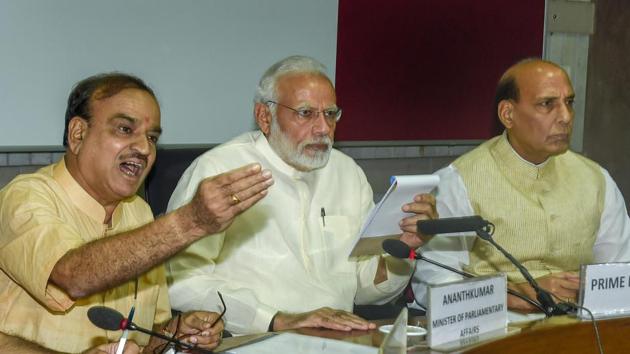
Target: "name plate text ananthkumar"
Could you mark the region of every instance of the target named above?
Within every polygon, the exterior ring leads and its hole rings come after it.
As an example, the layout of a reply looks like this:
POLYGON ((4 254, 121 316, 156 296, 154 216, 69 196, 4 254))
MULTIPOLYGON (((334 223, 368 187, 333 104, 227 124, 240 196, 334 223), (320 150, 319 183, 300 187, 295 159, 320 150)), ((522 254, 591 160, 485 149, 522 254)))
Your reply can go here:
POLYGON ((427 313, 428 345, 432 347, 453 341, 457 341, 507 327, 507 305, 506 278, 504 274, 490 276, 472 278, 454 282, 430 286, 428 292, 428 309, 427 313))

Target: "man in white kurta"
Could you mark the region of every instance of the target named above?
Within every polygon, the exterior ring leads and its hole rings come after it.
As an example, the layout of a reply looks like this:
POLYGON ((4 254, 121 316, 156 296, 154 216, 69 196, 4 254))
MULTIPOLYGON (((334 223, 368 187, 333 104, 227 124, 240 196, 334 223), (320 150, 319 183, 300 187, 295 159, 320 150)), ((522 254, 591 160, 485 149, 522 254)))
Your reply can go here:
MULTIPOLYGON (((576 272, 583 263, 630 261, 630 222, 621 193, 607 171, 592 161, 567 149, 573 115, 572 105, 573 91, 565 73, 552 63, 534 60, 521 63, 510 69, 502 80, 502 84, 512 76, 521 97, 498 99, 498 114, 507 129, 505 133, 490 140, 456 160, 453 164, 437 172, 441 179, 437 195, 439 212, 442 217, 480 215, 495 225, 494 239, 516 257, 544 287, 562 300, 575 300, 579 286, 576 272)), ((498 272, 505 272, 512 287, 533 295, 522 276, 508 260, 488 243, 472 236, 468 237, 436 237, 423 248, 426 257, 459 267, 478 275, 492 274, 498 272)), ((422 266, 416 272, 413 285, 416 294, 421 300, 425 295, 426 285, 457 279, 457 276, 433 266, 422 266)), ((510 297, 510 307, 529 311, 529 306, 510 297)))
MULTIPOLYGON (((266 198, 235 219, 234 223, 223 232, 196 242, 170 262, 171 282, 170 291, 173 307, 180 310, 199 307, 208 308, 215 301, 217 289, 223 294, 227 309, 225 316, 227 328, 235 333, 247 333, 303 327, 324 327, 344 330, 373 328, 374 326, 352 314, 353 304, 385 303, 399 294, 409 280, 411 263, 389 257, 373 256, 350 260, 349 255, 363 222, 373 205, 372 191, 363 172, 351 158, 331 148, 335 124, 341 113, 335 103, 334 88, 313 59, 302 57, 289 57, 270 68, 261 81, 255 111, 256 118, 261 130, 244 134, 203 154, 184 173, 169 202, 169 211, 185 203, 192 197, 199 180, 255 161, 272 173, 275 182, 266 198), (264 87, 268 77, 277 79, 269 94, 264 87)), ((400 231, 413 231, 419 215, 404 220, 400 231)), ((434 211, 434 201, 420 203, 434 211)), ((413 213, 422 214, 421 209, 413 209, 413 213)))
POLYGON ((390 270, 387 281, 374 286, 373 281, 379 257, 371 257, 358 262, 347 260, 363 220, 373 205, 371 189, 362 171, 351 158, 333 149, 325 168, 305 173, 297 170, 287 164, 274 153, 263 134, 257 131, 244 134, 227 143, 208 151, 194 162, 184 174, 169 203, 169 210, 185 202, 194 194, 198 180, 255 161, 271 171, 275 182, 266 198, 236 219, 232 226, 221 234, 205 238, 197 242, 169 263, 175 281, 169 289, 174 307, 180 309, 194 308, 207 306, 208 294, 220 289, 225 299, 228 310, 225 316, 228 329, 238 332, 266 331, 273 315, 278 311, 303 312, 326 306, 352 312, 353 301, 362 304, 388 301, 400 292, 406 284, 410 270, 408 264, 397 261, 391 263, 399 265, 398 272, 390 270))

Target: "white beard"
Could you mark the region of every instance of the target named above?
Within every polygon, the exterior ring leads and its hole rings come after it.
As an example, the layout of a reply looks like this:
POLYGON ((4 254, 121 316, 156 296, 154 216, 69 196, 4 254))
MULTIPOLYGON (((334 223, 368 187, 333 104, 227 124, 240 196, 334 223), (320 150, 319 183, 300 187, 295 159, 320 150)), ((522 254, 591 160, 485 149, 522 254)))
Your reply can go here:
POLYGON ((277 117, 274 115, 272 119, 268 141, 273 150, 288 164, 302 171, 310 171, 324 167, 328 162, 332 146, 332 141, 328 136, 324 136, 318 139, 308 139, 296 145, 282 132, 277 122, 277 117), (312 157, 304 153, 305 147, 311 144, 326 144, 328 149, 321 151, 316 151, 312 157))

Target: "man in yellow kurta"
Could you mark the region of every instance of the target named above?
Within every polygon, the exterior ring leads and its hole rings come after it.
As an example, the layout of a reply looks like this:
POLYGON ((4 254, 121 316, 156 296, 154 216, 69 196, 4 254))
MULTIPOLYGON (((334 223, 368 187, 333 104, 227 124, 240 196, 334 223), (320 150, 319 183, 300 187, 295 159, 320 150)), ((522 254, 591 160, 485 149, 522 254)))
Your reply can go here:
MULTIPOLYGON (((139 79, 128 75, 115 73, 93 76, 77 84, 69 97, 64 140, 67 150, 63 159, 32 174, 19 175, 0 192, 0 352, 20 352, 47 353, 51 351, 96 353, 111 351, 114 346, 106 343, 119 339, 121 331, 111 332, 97 328, 88 321, 87 310, 95 305, 108 306, 126 315, 135 306, 134 323, 141 327, 169 332, 208 349, 218 346, 223 325, 221 321, 212 326, 219 314, 208 312, 188 312, 178 320, 170 320, 170 309, 162 261, 211 231, 215 232, 227 226, 234 217, 264 196, 272 179, 258 166, 252 165, 203 181, 191 203, 155 221, 147 204, 135 194, 155 160, 157 142, 161 132, 159 107, 153 91, 139 79), (232 197, 236 192, 242 202, 234 205, 232 197)), ((150 351, 165 343, 132 331, 130 338, 150 351)), ((138 347, 131 341, 126 352, 137 352, 138 347)))
MULTIPOLYGON (((566 72, 556 64, 538 59, 527 59, 513 66, 502 76, 497 89, 496 112, 505 129, 504 134, 489 140, 438 172, 441 178, 437 195, 439 212, 442 217, 453 216, 479 215, 496 225, 494 239, 511 253, 529 270, 540 285, 562 300, 575 301, 579 287, 577 272, 581 264, 599 262, 630 261, 630 223, 622 196, 608 172, 591 160, 568 150, 574 113, 573 107, 574 91, 566 72)), ((462 267, 469 272, 480 275, 505 272, 512 287, 535 298, 534 292, 514 266, 488 243, 477 238, 435 237, 424 249, 424 256, 462 267)), ((422 298, 426 284, 443 282, 458 277, 431 266, 417 268, 413 290, 422 298)), ((509 306, 514 309, 533 310, 530 305, 519 299, 509 297, 509 306)))

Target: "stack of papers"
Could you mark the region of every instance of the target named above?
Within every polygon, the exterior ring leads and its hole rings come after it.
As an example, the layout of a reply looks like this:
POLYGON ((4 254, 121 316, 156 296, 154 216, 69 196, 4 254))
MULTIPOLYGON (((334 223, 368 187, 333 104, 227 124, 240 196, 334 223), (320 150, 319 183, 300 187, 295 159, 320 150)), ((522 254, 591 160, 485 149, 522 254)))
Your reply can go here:
POLYGON ((383 254, 383 250, 381 245, 383 240, 390 238, 397 238, 402 232, 399 226, 400 220, 413 214, 403 212, 401 208, 405 204, 411 203, 415 195, 425 193, 429 193, 439 184, 440 178, 436 175, 407 175, 403 176, 394 176, 390 187, 379 203, 374 207, 366 219, 350 256, 383 254))

